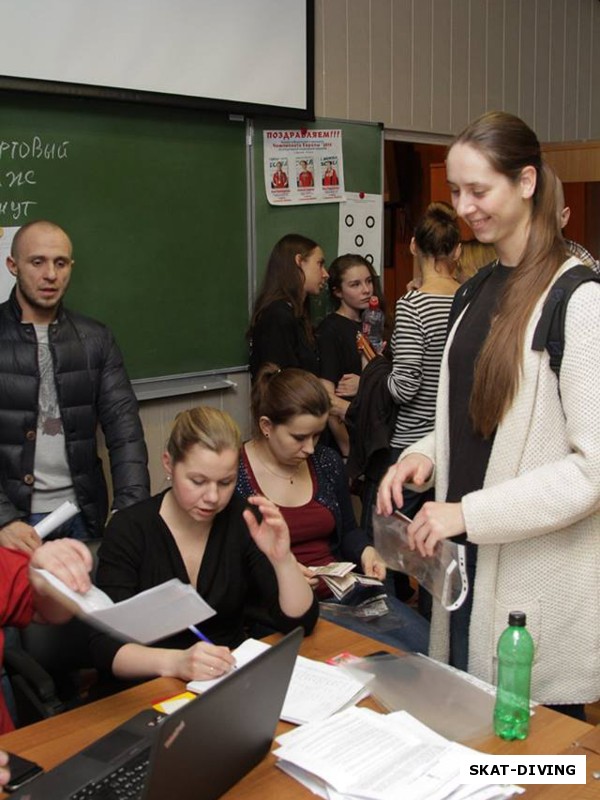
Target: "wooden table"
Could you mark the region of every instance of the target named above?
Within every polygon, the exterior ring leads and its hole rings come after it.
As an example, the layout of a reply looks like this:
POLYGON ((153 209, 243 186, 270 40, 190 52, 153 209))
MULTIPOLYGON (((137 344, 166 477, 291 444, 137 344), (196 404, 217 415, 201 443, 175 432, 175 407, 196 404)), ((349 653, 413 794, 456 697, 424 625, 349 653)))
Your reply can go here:
MULTIPOLYGON (((48 769, 83 748, 155 701, 180 692, 185 685, 175 678, 158 678, 112 696, 0 737, 0 748, 12 751, 37 762, 48 769)), ((600 769, 600 740, 597 753, 577 748, 576 743, 598 731, 591 726, 540 706, 532 719, 530 736, 522 742, 506 742, 492 735, 466 743, 484 752, 499 754, 539 754, 584 753, 588 754, 588 784, 584 786, 529 786, 525 797, 547 800, 592 800, 600 800, 600 782, 591 779, 591 769, 600 769)), ((253 771, 223 796, 229 800, 310 800, 310 792, 274 766, 275 758, 270 754, 253 771)), ((312 635, 304 640, 301 649, 302 655, 318 660, 324 660, 344 651, 360 656, 384 649, 394 653, 392 648, 321 619, 312 635)), ((291 729, 289 724, 280 722, 276 733, 291 729)), ((379 706, 370 699, 364 702, 374 708, 379 706)), ((268 639, 275 642, 280 636, 272 636, 268 639)), ((10 796, 0 793, 0 800, 10 796)))

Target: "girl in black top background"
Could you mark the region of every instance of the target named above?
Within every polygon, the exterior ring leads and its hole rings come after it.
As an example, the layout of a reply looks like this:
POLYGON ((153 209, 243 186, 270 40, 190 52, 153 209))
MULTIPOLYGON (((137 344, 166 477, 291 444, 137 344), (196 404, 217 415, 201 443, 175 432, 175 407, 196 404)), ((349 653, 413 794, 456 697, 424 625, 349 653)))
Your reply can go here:
POLYGON ((269 362, 277 363, 281 368, 290 367, 302 368, 318 376, 319 365, 315 339, 311 324, 309 298, 319 294, 328 276, 323 250, 315 241, 298 234, 287 234, 277 242, 270 255, 262 286, 255 303, 248 334, 250 346, 250 370, 253 380, 262 364, 269 362))
POLYGON ((361 316, 372 295, 377 295, 383 308, 378 277, 372 265, 359 254, 345 254, 335 259, 330 266, 328 283, 329 293, 335 310, 322 321, 316 331, 320 361, 320 377, 330 396, 334 413, 330 416, 329 428, 342 455, 348 457, 349 447, 348 435, 343 420, 350 401, 357 394, 362 364, 356 341, 356 335, 361 329, 361 316))

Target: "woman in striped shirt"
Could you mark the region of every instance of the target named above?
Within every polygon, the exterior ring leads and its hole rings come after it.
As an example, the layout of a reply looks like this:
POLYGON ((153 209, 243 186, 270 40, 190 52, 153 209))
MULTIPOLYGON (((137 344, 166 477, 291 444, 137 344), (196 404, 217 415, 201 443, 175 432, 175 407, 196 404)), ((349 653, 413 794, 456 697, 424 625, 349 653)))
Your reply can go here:
MULTIPOLYGON (((434 428, 436 396, 442 355, 446 337, 447 323, 454 295, 459 286, 454 274, 460 251, 460 233, 456 213, 450 205, 442 202, 432 202, 416 227, 410 246, 421 276, 420 288, 411 290, 397 301, 392 339, 393 368, 388 380, 388 388, 399 408, 391 443, 390 464, 395 463, 403 450, 420 439, 434 428)), ((416 493, 405 490, 403 512, 412 517, 425 501, 432 499, 427 492, 416 493)))

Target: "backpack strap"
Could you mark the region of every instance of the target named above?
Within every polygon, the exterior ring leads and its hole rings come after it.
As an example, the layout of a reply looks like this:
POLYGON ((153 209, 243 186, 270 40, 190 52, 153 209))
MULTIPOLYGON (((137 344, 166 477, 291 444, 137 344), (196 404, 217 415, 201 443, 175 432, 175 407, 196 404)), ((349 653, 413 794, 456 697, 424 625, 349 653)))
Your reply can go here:
POLYGON ((449 332, 462 311, 471 301, 482 285, 492 272, 498 261, 494 261, 478 270, 478 272, 461 286, 455 293, 448 320, 447 334, 449 332))
POLYGON ((532 350, 540 352, 546 349, 549 354, 551 367, 558 379, 564 349, 565 333, 565 322, 568 303, 570 296, 581 284, 591 281, 600 282, 600 277, 588 267, 579 264, 572 267, 560 276, 552 286, 544 303, 540 319, 534 332, 532 350))

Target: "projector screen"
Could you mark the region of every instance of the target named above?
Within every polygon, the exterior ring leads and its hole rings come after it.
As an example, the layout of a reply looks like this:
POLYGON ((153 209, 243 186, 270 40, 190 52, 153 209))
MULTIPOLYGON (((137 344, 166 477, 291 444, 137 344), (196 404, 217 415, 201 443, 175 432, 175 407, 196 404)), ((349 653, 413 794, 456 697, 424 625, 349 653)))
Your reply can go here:
POLYGON ((3 37, 0 52, 0 87, 181 105, 199 105, 205 108, 221 108, 240 113, 276 113, 311 119, 313 106, 314 0, 100 0, 2 0, 3 37))

